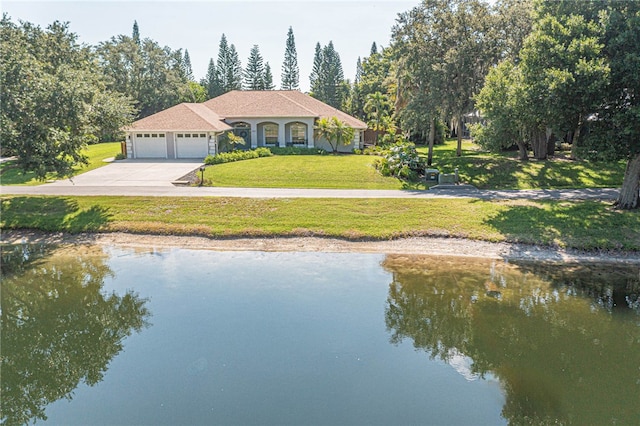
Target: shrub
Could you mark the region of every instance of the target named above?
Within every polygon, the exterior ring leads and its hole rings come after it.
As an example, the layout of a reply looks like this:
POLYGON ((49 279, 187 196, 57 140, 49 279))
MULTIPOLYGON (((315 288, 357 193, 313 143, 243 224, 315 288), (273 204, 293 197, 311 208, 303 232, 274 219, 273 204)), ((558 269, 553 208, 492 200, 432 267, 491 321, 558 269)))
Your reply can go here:
POLYGON ((394 144, 389 147, 386 153, 383 154, 383 157, 374 163, 379 172, 386 176, 393 176, 407 180, 415 180, 418 176, 418 171, 424 168, 423 160, 419 157, 414 144, 410 142, 402 141, 394 144))
POLYGON ((116 159, 114 160, 122 160, 127 158, 125 154, 121 152, 117 154, 116 154, 114 158, 116 159))
POLYGON ((219 164, 238 161, 258 158, 261 157, 267 157, 273 155, 269 149, 261 147, 254 150, 244 151, 234 151, 230 152, 220 153, 214 156, 209 155, 204 159, 205 164, 210 165, 219 164))
POLYGON ((318 148, 297 147, 293 146, 294 147, 279 147, 263 148, 270 150, 271 153, 275 155, 322 155, 327 153, 324 149, 318 148))
POLYGON ((362 154, 362 150, 356 148, 356 149, 353 150, 353 153, 356 155, 360 155, 362 154))

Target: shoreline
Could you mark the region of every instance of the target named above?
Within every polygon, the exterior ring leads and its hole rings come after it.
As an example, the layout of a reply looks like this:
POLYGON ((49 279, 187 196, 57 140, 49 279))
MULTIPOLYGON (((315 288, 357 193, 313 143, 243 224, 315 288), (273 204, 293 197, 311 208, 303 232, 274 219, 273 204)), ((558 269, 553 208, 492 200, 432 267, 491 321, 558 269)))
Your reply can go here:
POLYGON ((113 245, 136 248, 178 248, 223 251, 298 252, 369 253, 467 257, 504 260, 509 261, 530 261, 554 263, 575 263, 579 262, 640 264, 640 253, 631 251, 603 252, 588 252, 584 251, 506 242, 492 242, 446 237, 416 237, 387 240, 352 241, 334 238, 314 237, 232 238, 214 238, 199 236, 181 236, 125 233, 121 232, 105 233, 89 233, 73 234, 27 230, 4 230, 0 239, 3 244, 38 243, 59 244, 63 245, 82 244, 113 245))

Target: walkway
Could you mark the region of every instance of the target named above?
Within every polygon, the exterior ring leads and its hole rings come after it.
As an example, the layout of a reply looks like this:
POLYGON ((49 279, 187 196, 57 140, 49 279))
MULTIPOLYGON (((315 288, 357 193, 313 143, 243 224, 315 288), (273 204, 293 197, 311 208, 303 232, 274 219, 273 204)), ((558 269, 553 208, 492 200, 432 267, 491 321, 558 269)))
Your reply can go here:
POLYGON ((80 186, 53 184, 47 184, 38 186, 0 186, 0 194, 29 195, 84 196, 159 196, 182 197, 231 197, 254 198, 403 198, 423 199, 444 198, 472 198, 488 200, 510 199, 557 200, 603 200, 610 201, 618 198, 619 189, 576 189, 554 190, 481 190, 471 187, 445 188, 426 190, 392 190, 314 189, 260 188, 189 187, 173 186, 80 186))

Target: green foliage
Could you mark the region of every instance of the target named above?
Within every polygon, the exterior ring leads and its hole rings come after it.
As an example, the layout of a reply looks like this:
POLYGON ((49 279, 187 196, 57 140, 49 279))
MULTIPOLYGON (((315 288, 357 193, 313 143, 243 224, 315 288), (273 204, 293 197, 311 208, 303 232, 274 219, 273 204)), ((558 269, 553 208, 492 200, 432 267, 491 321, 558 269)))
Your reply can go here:
POLYGON ((125 154, 121 152, 117 154, 116 154, 114 158, 116 160, 123 160, 127 158, 126 154, 125 154))
POLYGON ((222 34, 219 45, 218 56, 216 67, 217 81, 219 93, 215 96, 234 90, 242 90, 242 85, 243 73, 241 64, 235 47, 233 44, 229 45, 225 34, 222 34))
POLYGON ((82 150, 86 145, 97 141, 101 138, 119 133, 119 129, 130 122, 133 111, 129 100, 106 89, 103 77, 96 65, 95 57, 90 48, 78 45, 76 35, 69 32, 67 25, 55 22, 45 30, 28 23, 16 26, 5 14, 0 23, 0 85, 3 91, 0 100, 0 137, 4 153, 18 156, 17 165, 25 172, 33 172, 38 179, 43 179, 51 172, 60 177, 71 175, 75 166, 88 162, 82 150))
POLYGON ((400 141, 388 147, 386 151, 383 155, 376 163, 376 168, 385 176, 394 176, 406 180, 413 180, 417 179, 418 175, 424 168, 424 163, 418 153, 414 144, 410 142, 400 141))
POLYGON ((264 66, 263 59, 259 51, 258 45, 254 45, 251 49, 246 68, 244 71, 244 90, 265 90, 264 79, 264 66))
POLYGON ((291 147, 269 147, 268 149, 275 155, 285 155, 283 156, 292 155, 323 155, 327 152, 323 149, 317 148, 297 147, 293 146, 291 147))
POLYGON ((332 148, 334 153, 337 153, 339 145, 347 145, 353 141, 355 134, 355 129, 347 125, 336 117, 332 117, 330 118, 322 118, 317 121, 315 129, 316 137, 323 138, 328 141, 332 148))
POLYGON ((319 42, 316 47, 312 73, 310 77, 311 95, 312 96, 340 110, 348 92, 348 87, 345 83, 343 70, 339 54, 335 50, 332 40, 328 45, 321 49, 319 42))
POLYGON ((204 163, 208 165, 213 165, 252 159, 263 157, 267 157, 273 155, 271 151, 267 148, 261 147, 253 150, 243 151, 236 151, 220 153, 214 156, 209 155, 205 158, 204 163))
POLYGON ((297 53, 295 44, 295 40, 292 27, 289 27, 286 44, 284 59, 282 67, 281 86, 281 90, 297 90, 299 87, 299 71, 297 59, 297 53))

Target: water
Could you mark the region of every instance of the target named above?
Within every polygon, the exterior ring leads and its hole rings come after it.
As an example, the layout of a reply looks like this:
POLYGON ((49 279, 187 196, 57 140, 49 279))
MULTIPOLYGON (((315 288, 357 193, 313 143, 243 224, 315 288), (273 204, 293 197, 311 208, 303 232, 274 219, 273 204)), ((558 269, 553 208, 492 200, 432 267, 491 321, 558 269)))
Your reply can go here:
POLYGON ((636 266, 567 265, 562 267, 527 264, 513 265, 489 260, 365 254, 225 252, 174 249, 142 250, 88 246, 65 248, 28 246, 3 249, 2 310, 2 418, 7 424, 29 422, 52 424, 487 424, 636 424, 640 422, 640 269, 636 266))

